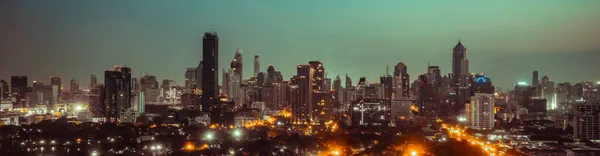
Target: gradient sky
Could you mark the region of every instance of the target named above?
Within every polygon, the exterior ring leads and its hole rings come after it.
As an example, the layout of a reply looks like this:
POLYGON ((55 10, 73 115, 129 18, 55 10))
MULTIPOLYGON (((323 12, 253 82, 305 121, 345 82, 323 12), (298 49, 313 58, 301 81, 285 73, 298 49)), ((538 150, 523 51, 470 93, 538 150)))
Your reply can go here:
POLYGON ((558 82, 577 82, 585 80, 595 81, 600 80, 600 0, 504 0, 500 1, 456 0, 419 1, 415 0, 326 0, 292 1, 270 0, 182 0, 178 1, 122 0, 81 1, 75 0, 33 1, 16 1, 0 0, 0 79, 10 79, 10 75, 27 75, 30 81, 36 80, 49 83, 49 76, 61 76, 65 85, 72 78, 80 80, 80 86, 88 86, 90 74, 97 74, 101 82, 103 78, 103 71, 117 64, 131 66, 136 77, 145 72, 156 76, 160 79, 174 79, 178 85, 183 85, 185 68, 197 65, 201 58, 201 37, 204 31, 217 31, 220 37, 220 68, 227 68, 237 48, 244 49, 244 75, 248 76, 252 74, 253 55, 260 55, 262 72, 271 64, 281 71, 286 79, 295 74, 295 64, 305 64, 310 60, 322 60, 330 77, 347 74, 357 81, 358 77, 365 76, 371 81, 378 81, 378 77, 384 73, 387 64, 392 68, 398 61, 406 62, 412 80, 419 74, 426 72, 427 62, 441 66, 443 73, 451 72, 451 50, 460 38, 467 49, 471 72, 487 74, 497 86, 504 88, 511 87, 519 80, 531 82, 531 73, 534 69, 558 82))

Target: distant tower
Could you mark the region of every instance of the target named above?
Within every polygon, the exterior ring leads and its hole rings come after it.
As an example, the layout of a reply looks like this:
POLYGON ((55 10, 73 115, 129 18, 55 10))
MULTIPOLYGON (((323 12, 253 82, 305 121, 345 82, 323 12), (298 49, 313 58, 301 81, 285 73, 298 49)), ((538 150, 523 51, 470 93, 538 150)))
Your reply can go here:
POLYGON ((257 76, 260 71, 259 57, 260 56, 256 55, 254 57, 254 76, 257 76))
POLYGON ((242 53, 242 49, 237 49, 234 57, 230 64, 230 67, 234 73, 236 73, 240 79, 240 82, 243 78, 243 64, 242 53))
POLYGON ((73 78, 70 82, 70 91, 72 94, 77 93, 79 93, 79 85, 78 81, 73 78))
POLYGON ((293 87, 295 91, 293 91, 295 95, 292 96, 293 100, 292 105, 292 115, 293 113, 292 122, 309 122, 312 117, 313 106, 311 104, 313 100, 313 84, 312 86, 313 78, 313 70, 310 65, 297 65, 297 76, 291 80, 293 87))
POLYGON ((532 84, 533 87, 537 87, 539 84, 539 82, 538 71, 533 71, 532 84))
POLYGON ((90 87, 89 85, 90 89, 96 86, 97 84, 97 78, 95 74, 91 74, 90 79, 90 87))
POLYGON ((325 69, 322 62, 320 61, 309 61, 309 65, 312 69, 314 71, 313 76, 313 90, 318 91, 325 89, 325 69))
POLYGON ((407 72, 407 67, 403 62, 399 62, 394 68, 393 83, 393 87, 396 100, 397 99, 404 97, 408 98, 410 95, 410 82, 409 78, 410 78, 409 74, 407 72))
POLYGON ((62 85, 62 79, 59 77, 51 77, 50 79, 51 85, 57 85, 58 87, 58 92, 59 98, 62 97, 63 86, 62 85))
POLYGON ((219 93, 218 88, 218 56, 219 52, 218 43, 219 39, 216 32, 206 32, 203 37, 203 53, 202 76, 202 112, 208 112, 211 110, 211 106, 219 100, 218 93, 219 93))

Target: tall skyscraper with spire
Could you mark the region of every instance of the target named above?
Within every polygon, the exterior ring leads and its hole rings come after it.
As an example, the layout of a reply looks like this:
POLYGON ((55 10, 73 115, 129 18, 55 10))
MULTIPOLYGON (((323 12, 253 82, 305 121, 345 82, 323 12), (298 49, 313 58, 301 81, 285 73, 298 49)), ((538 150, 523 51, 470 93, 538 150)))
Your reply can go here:
POLYGON ((469 83, 470 74, 469 73, 469 65, 467 57, 467 49, 463 45, 459 39, 457 45, 453 48, 452 71, 452 81, 451 85, 456 95, 455 97, 454 107, 458 109, 462 109, 465 104, 470 102, 469 83))
POLYGON ((202 78, 202 112, 210 112, 212 105, 219 100, 218 93, 219 93, 218 86, 218 59, 219 49, 218 47, 219 43, 219 39, 216 32, 206 32, 203 37, 203 43, 202 78))

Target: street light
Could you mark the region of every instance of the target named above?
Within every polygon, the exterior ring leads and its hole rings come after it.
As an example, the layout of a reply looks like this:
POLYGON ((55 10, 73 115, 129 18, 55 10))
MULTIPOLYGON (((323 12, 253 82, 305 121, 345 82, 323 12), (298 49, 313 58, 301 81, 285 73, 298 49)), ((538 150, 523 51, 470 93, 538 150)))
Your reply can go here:
POLYGON ((418 152, 417 154, 417 151, 411 151, 411 156, 417 156, 418 152))
POLYGON ((233 136, 237 138, 239 138, 242 134, 241 130, 237 129, 236 128, 233 132, 233 136))
POLYGON ((213 139, 214 138, 214 134, 211 132, 206 132, 205 136, 204 136, 206 140, 210 140, 209 141, 213 139))

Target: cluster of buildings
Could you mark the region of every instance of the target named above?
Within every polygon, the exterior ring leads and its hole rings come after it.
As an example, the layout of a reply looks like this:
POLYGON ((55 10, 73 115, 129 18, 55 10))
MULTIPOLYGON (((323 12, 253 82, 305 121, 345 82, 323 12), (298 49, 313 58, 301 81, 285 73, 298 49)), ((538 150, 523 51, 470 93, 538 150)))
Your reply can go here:
MULTIPOLYGON (((138 77, 132 77, 131 67, 117 66, 104 72, 104 83, 99 83, 95 75, 91 75, 89 90, 80 90, 78 80, 70 80, 70 89, 65 91, 60 77, 51 77, 49 86, 35 80, 30 87, 26 76, 12 76, 9 86, 7 81, 2 80, 0 86, 1 108, 6 116, 28 114, 45 114, 79 116, 88 121, 121 122, 135 122, 139 116, 164 117, 164 112, 169 109, 198 111, 191 119, 194 123, 203 123, 207 125, 240 126, 249 121, 261 120, 273 115, 290 112, 289 125, 321 125, 332 120, 344 121, 354 126, 428 126, 438 124, 443 121, 457 121, 464 125, 476 130, 490 130, 505 122, 516 120, 550 120, 558 124, 564 129, 570 124, 574 129, 574 139, 600 139, 600 103, 600 84, 589 82, 571 84, 566 82, 555 84, 548 76, 538 77, 538 72, 534 71, 531 83, 519 82, 514 89, 504 93, 497 91, 490 78, 483 74, 470 73, 466 47, 460 42, 452 49, 452 71, 443 75, 440 66, 428 65, 424 74, 414 76, 414 81, 410 81, 407 65, 402 62, 397 63, 390 75, 389 70, 376 81, 369 81, 363 76, 354 84, 351 78, 346 75, 342 86, 342 79, 338 74, 333 80, 327 76, 325 64, 321 61, 311 61, 296 66, 296 74, 287 79, 272 65, 268 66, 266 72, 261 71, 259 56, 255 54, 253 74, 249 76, 243 76, 243 54, 241 49, 237 50, 228 67, 219 67, 219 38, 216 32, 206 32, 203 37, 202 61, 197 66, 185 69, 185 81, 183 86, 177 86, 173 80, 165 79, 160 86, 156 77, 148 74, 138 77), (219 82, 219 74, 223 78, 219 82)), ((4 120, 4 124, 19 124, 13 118, 4 120)))

